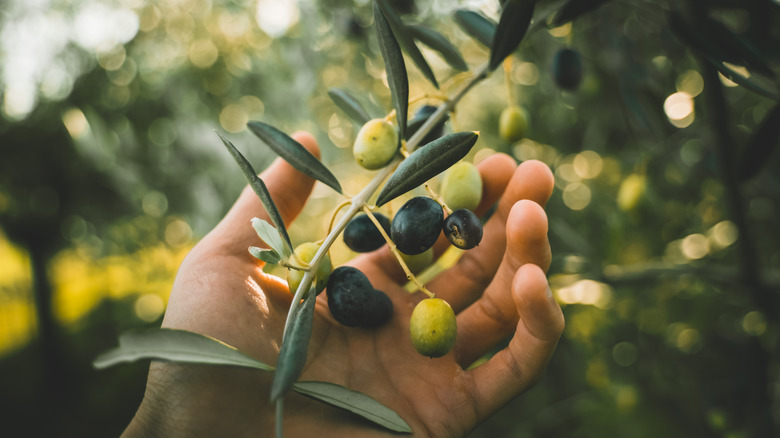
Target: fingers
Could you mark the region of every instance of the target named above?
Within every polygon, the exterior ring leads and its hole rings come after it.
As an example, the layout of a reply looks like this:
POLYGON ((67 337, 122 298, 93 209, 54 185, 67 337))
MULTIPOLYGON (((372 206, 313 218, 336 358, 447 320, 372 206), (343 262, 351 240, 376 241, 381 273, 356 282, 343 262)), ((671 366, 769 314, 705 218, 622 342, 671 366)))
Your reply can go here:
MULTIPOLYGON (((527 200, 520 200, 513 206, 506 224, 507 250, 496 273, 482 296, 458 315, 458 343, 456 347, 456 357, 461 365, 466 366, 488 351, 512 333, 518 320, 518 314, 513 303, 512 288, 516 273, 521 266, 528 265, 540 266, 543 272, 548 268, 551 259, 549 244, 547 238, 548 222, 544 211, 537 203, 527 200)), ((464 282, 481 280, 471 280, 466 271, 476 271, 481 267, 474 267, 475 262, 465 265, 461 274, 456 270, 447 276, 451 284, 460 284, 464 282)), ((450 298, 457 305, 462 305, 462 298, 456 295, 450 298)))
MULTIPOLYGON (((497 202, 504 192, 516 168, 514 159, 505 154, 494 154, 479 163, 478 168, 481 175, 483 187, 482 198, 480 204, 475 211, 478 216, 482 216, 497 202)), ((406 277, 401 267, 387 245, 367 255, 371 262, 382 268, 386 275, 396 282, 401 283, 406 282, 406 277)), ((434 247, 436 257, 446 250, 450 243, 442 234, 434 247)))
MULTIPOLYGON (((529 229, 518 229, 525 241, 535 243, 527 247, 517 247, 523 252, 518 254, 517 261, 537 264, 546 270, 550 262, 550 253, 546 235, 546 217, 540 206, 544 205, 551 195, 553 187, 553 175, 546 165, 538 161, 526 161, 516 169, 500 201, 496 212, 483 229, 483 241, 475 248, 464 252, 457 264, 431 282, 430 289, 442 298, 448 301, 456 312, 460 311, 480 297, 487 286, 494 281, 494 277, 504 256, 507 236, 511 231, 506 224, 511 211, 519 200, 528 200, 530 209, 535 203, 537 214, 530 218, 517 218, 520 226, 530 225, 529 229), (533 235, 532 231, 540 231, 542 221, 544 235, 539 234, 533 235)), ((511 278, 515 271, 510 269, 499 273, 506 278, 511 278)), ((508 291, 509 281, 505 279, 503 294, 508 291)), ((515 269, 521 265, 515 262, 515 269)), ((512 225, 515 230, 519 225, 512 225)), ((518 241, 520 246, 526 244, 518 241)))
POLYGON ((513 279, 512 286, 513 309, 520 317, 513 337, 507 347, 500 351, 485 363, 469 371, 473 379, 474 406, 479 408, 478 417, 480 421, 489 416, 518 394, 529 388, 534 382, 540 378, 546 365, 553 353, 565 325, 562 311, 552 297, 543 270, 537 266, 528 263, 519 269, 513 279))
MULTIPOLYGON (((268 247, 257 236, 250 224, 252 218, 257 217, 270 222, 269 217, 260 200, 250 186, 246 186, 234 205, 224 218, 207 238, 212 242, 216 241, 224 250, 231 254, 246 253, 249 245, 268 247)), ((270 194, 286 225, 290 224, 300 212, 309 196, 313 186, 314 180, 295 169, 281 158, 277 158, 260 176, 266 185, 270 194)), ((314 155, 319 157, 320 151, 315 139, 311 134, 304 132, 297 132, 291 136, 314 155)))

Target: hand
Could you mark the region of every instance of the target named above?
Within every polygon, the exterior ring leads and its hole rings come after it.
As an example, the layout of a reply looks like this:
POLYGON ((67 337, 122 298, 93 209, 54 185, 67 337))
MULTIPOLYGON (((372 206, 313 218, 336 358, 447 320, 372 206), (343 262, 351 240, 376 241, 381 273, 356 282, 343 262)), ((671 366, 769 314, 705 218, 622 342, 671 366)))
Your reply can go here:
MULTIPOLYGON (((367 274, 375 288, 386 292, 395 306, 392 320, 377 330, 343 327, 328 312, 326 294, 318 296, 307 362, 301 380, 330 381, 364 393, 396 411, 413 428, 414 436, 461 437, 539 379, 565 326, 561 309, 552 298, 545 276, 551 257, 547 234, 547 220, 543 207, 553 188, 553 175, 543 163, 528 161, 516 168, 512 158, 498 153, 479 164, 484 184, 484 196, 476 214, 481 215, 498 200, 498 208, 484 228, 482 244, 464 254, 458 263, 426 285, 438 297, 448 301, 457 314, 458 332, 454 350, 442 358, 432 359, 419 355, 410 343, 408 321, 415 304, 425 297, 422 293, 410 294, 403 288, 406 278, 388 247, 359 256, 349 263, 367 274), (485 363, 468 371, 468 366, 511 335, 511 343, 485 363)), ((260 202, 247 187, 223 220, 194 248, 182 264, 172 291, 162 326, 188 330, 217 338, 268 364, 276 364, 286 314, 292 298, 285 281, 265 273, 247 250, 249 245, 263 246, 249 223, 252 217, 268 218, 260 202)), ((268 401, 272 373, 237 368, 156 363, 151 365, 145 398, 124 436, 273 436, 275 406, 268 401)), ((382 436, 389 435, 356 416, 290 392, 285 398, 284 429, 286 436, 382 436)), ((262 176, 285 221, 288 225, 303 208, 314 182, 278 159, 262 176)), ((317 156, 320 151, 311 135, 299 132, 294 137, 317 156)), ((439 254, 448 245, 442 237, 435 248, 439 254)))

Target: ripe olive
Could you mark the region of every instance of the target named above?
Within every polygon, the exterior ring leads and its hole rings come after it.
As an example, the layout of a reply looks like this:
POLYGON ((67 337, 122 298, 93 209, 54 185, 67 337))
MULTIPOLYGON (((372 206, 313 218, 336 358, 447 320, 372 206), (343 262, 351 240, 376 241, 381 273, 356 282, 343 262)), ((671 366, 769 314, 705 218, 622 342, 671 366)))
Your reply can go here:
POLYGON ((513 105, 506 108, 502 111, 499 120, 499 135, 503 141, 512 142, 522 139, 525 135, 525 132, 527 128, 527 117, 523 109, 518 106, 513 105))
MULTIPOLYGON (((407 140, 418 130, 437 109, 437 107, 432 105, 424 105, 416 110, 413 117, 407 124, 407 140)), ((447 114, 440 122, 436 124, 420 143, 421 146, 426 144, 441 137, 443 134, 444 125, 449 116, 447 114)))
POLYGON ((553 72, 553 76, 556 83, 560 88, 571 91, 576 90, 579 86, 583 77, 583 65, 581 57, 577 51, 567 48, 559 50, 555 55, 552 63, 553 72))
POLYGON ((439 192, 444 202, 450 209, 455 210, 463 208, 473 210, 479 205, 482 195, 482 180, 479 172, 475 165, 469 162, 461 161, 452 166, 445 172, 439 192))
MULTIPOLYGON (((314 282, 318 295, 326 287, 332 267, 330 258, 327 254, 321 259, 316 272, 314 282)), ((295 255, 301 262, 310 263, 321 246, 312 242, 302 244, 295 248, 295 255)), ((287 279, 291 294, 296 292, 305 273, 305 271, 294 269, 288 269, 287 274, 287 279)))
MULTIPOLYGON (((361 253, 374 251, 382 246, 386 241, 369 216, 363 214, 355 217, 349 222, 344 230, 343 237, 344 242, 351 250, 361 253)), ((374 212, 374 216, 388 235, 390 234, 390 221, 386 216, 374 212)))
POLYGON ((453 309, 446 301, 436 298, 423 299, 414 309, 410 319, 410 334, 415 349, 421 354, 433 358, 442 356, 451 350, 455 342, 457 330, 456 319, 453 309))
POLYGON ((435 201, 427 197, 421 196, 413 198, 404 204, 395 215, 391 224, 391 238, 399 250, 403 253, 409 255, 419 254, 432 247, 440 234, 443 217, 442 207, 435 201))
POLYGON ((471 249, 479 244, 483 235, 483 228, 480 220, 472 211, 465 209, 460 209, 455 211, 446 218, 443 223, 443 231, 448 240, 455 246, 461 249, 471 249))
POLYGON ((363 125, 359 131, 354 142, 353 151, 354 157, 361 166, 367 169, 373 170, 381 168, 388 164, 397 152, 399 145, 397 132, 395 127, 384 119, 380 118, 370 120, 363 125))
POLYGON ((406 264, 409 269, 413 274, 417 274, 421 272, 431 265, 433 261, 434 257, 434 253, 432 248, 429 249, 419 254, 413 255, 408 255, 401 252, 401 257, 406 264))
POLYGON ((328 306, 333 317, 341 324, 352 327, 377 327, 389 320, 393 312, 392 302, 384 292, 374 289, 369 280, 361 271, 353 267, 343 266, 336 269, 331 273, 327 288, 328 306))

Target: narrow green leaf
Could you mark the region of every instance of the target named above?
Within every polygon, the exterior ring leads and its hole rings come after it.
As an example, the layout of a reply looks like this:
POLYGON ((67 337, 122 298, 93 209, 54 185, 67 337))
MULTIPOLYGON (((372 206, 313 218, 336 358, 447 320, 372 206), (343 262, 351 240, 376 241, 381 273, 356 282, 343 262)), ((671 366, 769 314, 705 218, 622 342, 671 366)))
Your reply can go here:
POLYGON ((457 10, 454 14, 454 20, 463 31, 486 47, 491 48, 496 30, 496 23, 479 13, 469 10, 457 10))
POLYGON ((552 27, 557 27, 567 23, 583 15, 596 9, 609 0, 570 0, 565 4, 564 4, 556 14, 552 22, 552 27))
POLYGON ((679 15, 675 13, 669 13, 668 20, 671 30, 679 39, 705 60, 711 64, 730 80, 758 94, 774 100, 780 100, 780 92, 773 80, 768 79, 757 74, 747 76, 737 72, 729 61, 735 61, 734 56, 724 52, 724 44, 717 44, 713 38, 702 28, 694 27, 679 15))
POLYGON ((260 238, 274 250, 277 254, 284 254, 287 258, 293 253, 286 250, 281 236, 278 229, 264 220, 259 218, 254 218, 250 221, 253 227, 260 238))
POLYGON ((182 330, 160 328, 142 331, 131 331, 123 333, 119 339, 119 347, 101 354, 93 363, 95 368, 102 369, 121 363, 132 362, 146 359, 175 362, 217 365, 226 365, 253 368, 272 372, 274 368, 240 352, 235 348, 216 339, 204 335, 182 330))
POLYGON ((273 264, 277 264, 281 261, 281 257, 277 251, 272 249, 258 248, 260 247, 250 246, 249 249, 250 254, 256 258, 267 263, 273 264))
POLYGON ((412 433, 410 426, 394 411, 361 392, 355 391, 333 383, 314 381, 303 381, 293 384, 293 390, 336 407, 348 410, 383 427, 395 432, 412 433))
POLYGON ((362 106, 356 98, 343 89, 335 88, 331 88, 327 91, 329 96, 337 106, 341 109, 352 119, 359 124, 363 125, 372 118, 362 106))
POLYGON ((491 47, 491 52, 489 64, 489 69, 494 70, 513 52, 516 50, 527 31, 530 25, 534 13, 535 0, 508 0, 504 5, 491 47))
POLYGON ((399 44, 394 35, 390 24, 386 18, 386 13, 380 9, 379 1, 374 1, 374 17, 380 49, 384 60, 389 85, 394 106, 396 110, 396 118, 399 128, 399 138, 405 138, 407 119, 409 90, 407 72, 399 44))
POLYGON ((301 172, 313 178, 322 182, 342 194, 342 189, 336 177, 313 155, 304 147, 285 133, 270 125, 259 121, 253 121, 248 123, 249 129, 275 152, 295 168, 301 172))
POLYGON ((739 171, 739 176, 742 181, 746 181, 758 174, 765 164, 769 162, 772 154, 777 148, 780 141, 780 104, 777 104, 766 116, 752 137, 745 151, 739 171))
POLYGON ((438 89, 439 85, 431 68, 427 62, 399 16, 392 8, 386 0, 375 0, 375 5, 379 6, 384 16, 387 20, 399 44, 403 48, 426 79, 438 89))
POLYGON ((428 27, 420 25, 408 25, 407 27, 411 33, 414 39, 426 45, 439 53, 442 57, 450 66, 459 71, 467 71, 468 67, 457 47, 453 44, 442 34, 428 27))
POLYGON ((418 186, 445 170, 464 157, 477 141, 479 135, 475 132, 461 132, 451 134, 435 140, 423 147, 416 150, 404 160, 390 177, 378 196, 376 204, 380 206, 418 186))
POLYGON ((312 286, 304 298, 303 302, 294 309, 295 313, 285 329, 283 341, 277 364, 277 370, 274 375, 271 390, 271 401, 275 401, 289 390, 299 377, 306 362, 308 346, 311 335, 313 317, 316 299, 316 288, 312 286))
POLYGON ((711 39, 723 52, 729 62, 743 64, 753 70, 773 78, 776 76, 757 48, 744 38, 734 33, 721 23, 709 18, 705 18, 700 22, 701 31, 711 39))
POLYGON ((217 134, 240 167, 253 190, 260 200, 278 232, 282 237, 285 244, 283 254, 287 255, 292 254, 292 244, 281 215, 272 198, 265 184, 247 160, 237 149, 234 145, 217 131, 217 134))

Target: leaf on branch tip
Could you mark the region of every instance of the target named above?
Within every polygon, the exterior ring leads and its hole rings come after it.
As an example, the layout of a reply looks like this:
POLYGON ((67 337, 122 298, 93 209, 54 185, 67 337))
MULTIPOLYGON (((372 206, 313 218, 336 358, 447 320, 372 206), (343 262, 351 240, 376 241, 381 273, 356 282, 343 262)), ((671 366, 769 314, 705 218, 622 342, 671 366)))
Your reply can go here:
POLYGON ((407 27, 414 38, 439 53, 442 57, 450 66, 459 71, 467 71, 468 67, 457 47, 453 44, 442 34, 430 28, 419 25, 408 25, 407 27))
POLYGON ((277 264, 281 261, 281 257, 277 251, 273 249, 268 249, 251 246, 250 245, 249 250, 250 254, 256 258, 264 262, 272 264, 277 264))
POLYGON ((313 284, 301 304, 291 309, 294 313, 285 331, 276 369, 271 388, 271 401, 276 401, 288 391, 300 376, 306 361, 309 342, 311 335, 313 318, 316 299, 316 289, 313 284))
POLYGON ((492 44, 496 30, 497 24, 480 13, 463 9, 455 11, 454 15, 454 19, 456 23, 463 31, 486 47, 490 48, 492 44))
POLYGON ((491 46, 491 54, 489 64, 489 69, 494 70, 517 48, 525 35, 530 25, 534 13, 535 0, 508 0, 504 5, 503 9, 491 46))
POLYGON ((361 392, 355 391, 333 383, 314 381, 299 381, 292 386, 295 391, 318 400, 339 408, 345 409, 373 422, 378 425, 395 432, 408 433, 413 432, 408 424, 394 411, 361 392))
MULTIPOLYGON (((433 71, 417 46, 406 26, 387 0, 375 0, 374 4, 380 8, 399 44, 406 52, 423 75, 434 87, 438 88, 439 86, 433 71)), ((375 14, 375 23, 376 21, 376 12, 375 14)))
POLYGON ((450 167, 464 157, 471 149, 478 139, 478 132, 461 132, 447 135, 431 142, 423 147, 416 150, 403 161, 391 176, 379 194, 376 203, 377 207, 382 205, 422 184, 450 167))
POLYGON ((257 174, 252 166, 230 141, 217 131, 217 134, 221 140, 241 169, 253 190, 261 201, 266 211, 282 238, 284 243, 283 247, 283 251, 276 251, 289 257, 292 252, 292 244, 280 213, 273 200, 265 184, 257 174))
POLYGON ((338 180, 322 163, 303 146, 285 133, 278 129, 268 124, 258 121, 252 121, 248 123, 249 129, 276 153, 296 169, 301 172, 313 178, 322 182, 342 194, 342 189, 338 180))
POLYGON ((237 366, 272 371, 274 368, 240 352, 236 348, 210 337, 189 331, 163 328, 149 330, 124 332, 119 339, 119 347, 101 354, 93 363, 95 368, 102 369, 121 363, 131 362, 147 359, 172 362, 237 366))
POLYGON ((393 103, 396 110, 396 119, 398 123, 399 131, 399 138, 404 138, 406 129, 407 120, 409 88, 406 68, 401 50, 385 13, 379 5, 380 1, 375 1, 374 6, 374 17, 380 49, 384 60, 387 77, 393 103))
POLYGON ((341 109, 354 121, 361 125, 365 124, 367 122, 372 118, 362 106, 357 99, 345 90, 338 88, 331 88, 327 91, 329 96, 337 106, 341 109))

